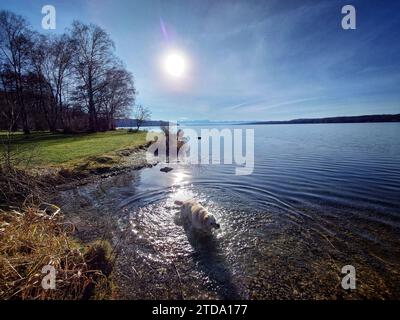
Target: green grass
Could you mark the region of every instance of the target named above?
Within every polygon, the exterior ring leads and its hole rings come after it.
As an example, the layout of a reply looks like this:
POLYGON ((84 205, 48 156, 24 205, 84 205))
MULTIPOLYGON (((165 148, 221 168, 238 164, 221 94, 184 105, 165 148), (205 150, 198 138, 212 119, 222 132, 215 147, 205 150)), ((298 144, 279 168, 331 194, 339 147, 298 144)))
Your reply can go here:
MULTIPOLYGON (((74 164, 81 162, 90 157, 107 154, 121 149, 130 148, 142 145, 146 143, 146 132, 129 133, 125 130, 117 130, 108 132, 94 133, 68 134, 56 134, 41 132, 33 133, 29 135, 15 134, 13 137, 13 147, 18 160, 23 160, 30 159, 31 165, 42 166, 54 166, 74 164)), ((4 147, 0 144, 0 150, 4 147)))

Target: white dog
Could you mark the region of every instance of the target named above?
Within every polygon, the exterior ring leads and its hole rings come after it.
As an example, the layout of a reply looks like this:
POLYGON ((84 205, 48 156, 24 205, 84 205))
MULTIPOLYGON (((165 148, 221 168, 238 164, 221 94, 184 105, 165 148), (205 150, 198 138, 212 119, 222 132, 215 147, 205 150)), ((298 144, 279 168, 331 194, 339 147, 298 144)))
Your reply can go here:
POLYGON ((211 214, 202 206, 194 200, 181 201, 177 200, 174 204, 181 206, 181 215, 187 218, 194 228, 207 232, 212 232, 210 231, 214 228, 219 230, 220 226, 216 221, 215 217, 211 214))

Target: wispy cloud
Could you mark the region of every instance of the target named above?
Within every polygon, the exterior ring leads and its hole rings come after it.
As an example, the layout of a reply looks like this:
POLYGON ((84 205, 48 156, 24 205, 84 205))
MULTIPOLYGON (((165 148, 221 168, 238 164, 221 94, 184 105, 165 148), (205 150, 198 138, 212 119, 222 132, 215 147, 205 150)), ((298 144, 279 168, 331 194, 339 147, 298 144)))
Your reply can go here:
POLYGON ((227 108, 227 110, 239 110, 243 112, 257 112, 265 110, 269 110, 275 108, 292 105, 297 105, 301 103, 319 100, 321 100, 321 97, 310 97, 312 98, 299 99, 287 101, 285 101, 273 104, 268 104, 266 100, 264 100, 256 102, 250 102, 244 103, 230 107, 227 108))

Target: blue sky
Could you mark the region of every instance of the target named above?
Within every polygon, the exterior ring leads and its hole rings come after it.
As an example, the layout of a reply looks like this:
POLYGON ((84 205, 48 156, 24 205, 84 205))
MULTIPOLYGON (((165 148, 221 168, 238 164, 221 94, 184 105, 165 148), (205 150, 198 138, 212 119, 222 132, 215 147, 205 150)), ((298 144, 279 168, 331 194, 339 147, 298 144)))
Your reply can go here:
POLYGON ((54 5, 57 13, 57 30, 48 32, 62 32, 75 19, 100 25, 110 34, 116 45, 116 53, 134 75, 138 91, 137 102, 150 107, 154 119, 176 120, 191 119, 230 120, 279 120, 301 118, 384 113, 400 113, 400 1, 381 0, 371 1, 340 0, 310 1, 214 1, 200 0, 172 1, 164 0, 154 1, 114 0, 56 1, 0 0, 0 7, 25 16, 34 28, 41 31, 41 6, 48 4, 54 5), (178 50, 184 54, 188 63, 188 68, 183 78, 175 79, 168 78, 160 66, 160 60, 171 50, 178 50), (341 26, 341 7, 347 4, 353 4, 357 11, 357 30, 343 30, 341 26))

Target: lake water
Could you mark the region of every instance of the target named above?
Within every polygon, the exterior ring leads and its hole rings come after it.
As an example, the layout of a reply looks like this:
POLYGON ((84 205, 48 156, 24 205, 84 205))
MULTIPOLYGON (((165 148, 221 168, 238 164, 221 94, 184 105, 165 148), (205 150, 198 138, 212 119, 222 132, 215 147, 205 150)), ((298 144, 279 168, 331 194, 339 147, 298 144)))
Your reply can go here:
POLYGON ((92 223, 100 216, 116 226, 111 232, 114 243, 120 248, 117 269, 121 298, 225 298, 268 299, 389 298, 400 298, 400 123, 366 123, 359 124, 262 125, 249 127, 255 129, 255 169, 250 176, 238 176, 234 174, 235 165, 170 165, 175 169, 168 173, 159 172, 160 166, 126 173, 75 190, 73 196, 88 200, 88 211, 92 210, 97 216, 92 223), (178 218, 174 200, 194 198, 215 215, 222 227, 211 236, 203 236, 194 232, 178 218), (356 271, 356 289, 348 291, 341 288, 342 268, 346 265, 353 265, 356 271))

